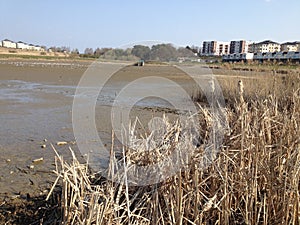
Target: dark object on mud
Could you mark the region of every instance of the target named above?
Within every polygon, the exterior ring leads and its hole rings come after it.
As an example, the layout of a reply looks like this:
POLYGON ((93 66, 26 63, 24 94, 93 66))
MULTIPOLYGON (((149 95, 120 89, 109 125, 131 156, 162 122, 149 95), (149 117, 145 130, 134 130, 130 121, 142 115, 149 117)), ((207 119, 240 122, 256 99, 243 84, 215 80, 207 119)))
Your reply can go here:
POLYGON ((138 62, 133 65, 136 66, 144 66, 145 65, 145 61, 143 60, 139 60, 138 62))

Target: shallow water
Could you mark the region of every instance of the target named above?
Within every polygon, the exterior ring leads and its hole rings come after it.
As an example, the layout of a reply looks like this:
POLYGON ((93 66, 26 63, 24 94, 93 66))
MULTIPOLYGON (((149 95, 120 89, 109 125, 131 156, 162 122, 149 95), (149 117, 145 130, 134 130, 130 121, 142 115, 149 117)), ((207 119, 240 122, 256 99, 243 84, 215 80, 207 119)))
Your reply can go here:
MULTIPOLYGON (((37 94, 61 94, 67 97, 74 98, 75 94, 76 88, 81 88, 73 85, 56 85, 22 81, 23 80, 2 80, 0 83, 0 100, 7 101, 13 101, 21 103, 28 103, 41 102, 44 100, 37 94)), ((122 89, 125 85, 124 84, 117 83, 113 84, 105 85, 101 92, 99 94, 97 98, 97 103, 101 105, 107 105, 111 106, 113 105, 117 95, 122 89)), ((146 98, 142 98, 137 102, 135 106, 146 107, 173 107, 170 103, 165 100, 154 96, 150 96, 146 98)), ((144 86, 139 87, 141 90, 131 90, 131 94, 134 96, 135 92, 139 93, 146 85, 148 89, 152 89, 155 94, 155 90, 166 89, 166 96, 169 98, 176 97, 179 101, 183 101, 184 99, 174 93, 168 91, 177 87, 167 86, 164 84, 158 83, 146 84, 145 82, 144 86)), ((85 98, 89 98, 93 97, 98 90, 93 90, 91 87, 91 92, 85 93, 77 97, 85 98)), ((130 96, 124 96, 121 101, 125 104, 131 102, 130 96)))

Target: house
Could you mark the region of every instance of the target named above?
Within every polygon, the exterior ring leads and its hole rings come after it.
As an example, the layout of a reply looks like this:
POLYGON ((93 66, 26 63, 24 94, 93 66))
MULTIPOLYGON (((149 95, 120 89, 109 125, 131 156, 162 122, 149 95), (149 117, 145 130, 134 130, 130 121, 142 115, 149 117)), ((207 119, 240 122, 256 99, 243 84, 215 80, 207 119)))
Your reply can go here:
POLYGON ((2 46, 8 48, 16 48, 16 43, 10 40, 6 39, 2 41, 2 46))
POLYGON ((202 55, 209 56, 221 56, 225 54, 229 54, 229 46, 230 46, 229 42, 213 41, 204 41, 203 44, 202 51, 202 55))
POLYGON ((29 45, 21 41, 20 41, 16 43, 16 48, 21 49, 29 49, 29 45))
POLYGON ((240 40, 238 41, 231 41, 230 44, 230 54, 239 53, 246 53, 248 52, 248 48, 249 42, 248 42, 245 40, 240 40))
POLYGON ((294 51, 292 52, 300 51, 300 42, 296 41, 294 42, 288 42, 281 44, 281 51, 285 52, 294 51))
POLYGON ((28 44, 21 41, 19 41, 16 43, 10 40, 6 39, 2 41, 0 41, 0 47, 12 48, 25 50, 38 51, 44 51, 46 50, 45 47, 40 46, 38 45, 28 44))
POLYGON ((270 40, 266 40, 258 43, 254 43, 249 46, 250 52, 259 53, 275 52, 279 52, 281 47, 279 43, 270 40))
POLYGON ((27 49, 31 50, 35 50, 35 46, 33 44, 29 44, 29 48, 27 49))
POLYGON ((34 48, 35 51, 41 51, 42 50, 41 46, 37 45, 35 45, 34 48))

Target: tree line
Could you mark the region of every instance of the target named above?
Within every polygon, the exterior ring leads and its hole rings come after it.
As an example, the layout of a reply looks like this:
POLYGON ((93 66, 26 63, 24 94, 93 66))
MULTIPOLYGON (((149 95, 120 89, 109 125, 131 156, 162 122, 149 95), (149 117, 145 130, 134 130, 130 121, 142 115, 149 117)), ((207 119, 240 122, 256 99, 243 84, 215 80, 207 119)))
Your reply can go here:
POLYGON ((129 60, 127 61, 139 60, 139 59, 147 61, 175 61, 179 58, 191 58, 198 54, 199 48, 194 46, 190 47, 189 46, 176 48, 171 44, 157 44, 150 47, 142 45, 135 45, 131 48, 124 49, 118 48, 98 48, 94 49, 92 48, 86 48, 83 53, 79 53, 79 50, 76 48, 72 50, 68 47, 64 46, 58 47, 54 46, 49 48, 53 52, 61 52, 66 53, 72 56, 87 58, 99 58, 111 60, 129 60))
POLYGON ((190 47, 189 46, 176 48, 171 44, 158 44, 151 47, 142 45, 136 45, 131 48, 124 49, 116 48, 97 48, 94 50, 91 48, 86 48, 83 54, 80 54, 81 57, 87 57, 100 58, 114 60, 135 60, 140 59, 148 61, 150 60, 157 61, 175 61, 181 57, 194 57, 198 53, 198 49, 194 46, 190 47))

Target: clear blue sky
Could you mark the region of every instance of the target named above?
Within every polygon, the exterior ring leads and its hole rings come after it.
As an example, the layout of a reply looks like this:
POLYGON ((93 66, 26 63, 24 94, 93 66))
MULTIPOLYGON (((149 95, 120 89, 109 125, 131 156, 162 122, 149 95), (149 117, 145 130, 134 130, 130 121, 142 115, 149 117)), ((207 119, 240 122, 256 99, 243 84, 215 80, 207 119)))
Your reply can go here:
POLYGON ((88 1, 48 0, 0 0, 0 40, 6 38, 16 41, 21 40, 25 42, 48 46, 68 46, 72 48, 78 48, 81 52, 87 47, 118 47, 132 43, 142 42, 147 40, 168 42, 177 45, 195 45, 200 46, 203 40, 221 40, 226 41, 240 39, 258 41, 269 39, 280 42, 296 40, 300 40, 300 0, 92 0, 88 1))

